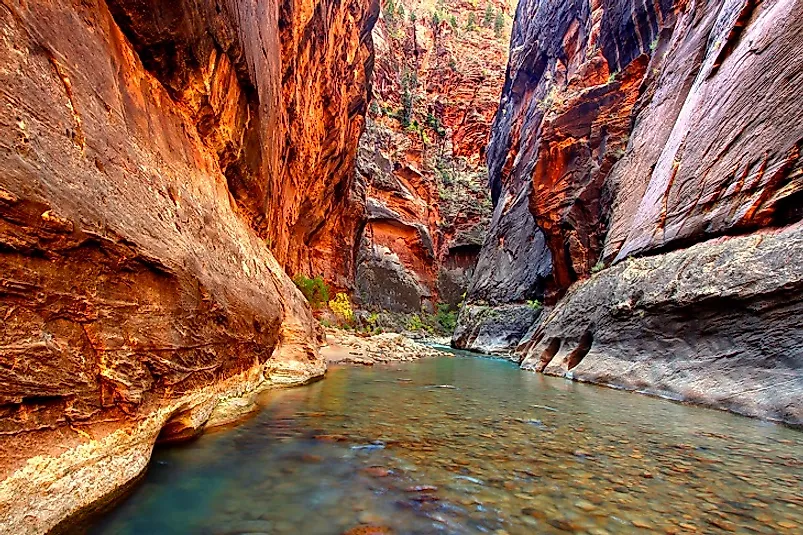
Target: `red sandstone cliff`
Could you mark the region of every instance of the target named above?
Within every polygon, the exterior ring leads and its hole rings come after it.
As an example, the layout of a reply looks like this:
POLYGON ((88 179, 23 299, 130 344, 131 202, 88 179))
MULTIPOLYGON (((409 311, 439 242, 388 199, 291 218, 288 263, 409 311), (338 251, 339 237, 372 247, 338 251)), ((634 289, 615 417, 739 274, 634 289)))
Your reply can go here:
POLYGON ((441 301, 456 306, 462 299, 488 224, 491 208, 485 185, 484 153, 503 81, 511 21, 508 1, 470 2, 463 0, 389 0, 383 3, 382 15, 373 33, 376 50, 374 100, 370 107, 368 128, 361 142, 357 168, 361 191, 366 197, 367 221, 358 237, 357 300, 366 308, 408 312, 431 309, 441 301))
POLYGON ((317 330, 309 309, 282 269, 331 269, 349 260, 336 241, 351 234, 360 217, 346 201, 367 98, 372 52, 370 33, 379 5, 368 2, 281 2, 181 0, 3 1, 0 5, 0 363, 0 533, 45 532, 64 517, 118 489, 145 469, 155 438, 185 437, 248 410, 253 394, 266 385, 303 382, 325 371, 317 352, 317 330))

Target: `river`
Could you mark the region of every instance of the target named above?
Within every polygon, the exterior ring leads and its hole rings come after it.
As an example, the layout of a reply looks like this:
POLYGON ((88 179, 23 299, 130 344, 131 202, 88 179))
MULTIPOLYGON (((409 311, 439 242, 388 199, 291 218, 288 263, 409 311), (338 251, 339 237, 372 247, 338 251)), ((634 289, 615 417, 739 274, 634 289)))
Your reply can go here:
POLYGON ((204 435, 188 445, 157 449, 145 479, 124 502, 89 528, 94 534, 339 534, 343 533, 464 534, 586 533, 594 535, 632 533, 803 533, 803 433, 782 426, 721 412, 525 372, 503 360, 461 356, 425 359, 412 363, 364 368, 332 368, 325 380, 300 388, 268 392, 262 397, 263 410, 236 428, 204 435))

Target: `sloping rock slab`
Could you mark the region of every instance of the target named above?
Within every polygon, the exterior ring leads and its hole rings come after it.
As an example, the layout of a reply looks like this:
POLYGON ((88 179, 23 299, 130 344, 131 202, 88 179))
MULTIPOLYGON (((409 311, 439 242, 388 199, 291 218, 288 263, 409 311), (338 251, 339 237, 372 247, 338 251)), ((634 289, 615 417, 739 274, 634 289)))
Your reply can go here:
POLYGON ((662 255, 628 260, 575 285, 547 318, 523 357, 522 368, 570 378, 648 393, 803 426, 803 306, 798 297, 803 289, 803 225, 798 225, 748 236, 713 240, 662 255))

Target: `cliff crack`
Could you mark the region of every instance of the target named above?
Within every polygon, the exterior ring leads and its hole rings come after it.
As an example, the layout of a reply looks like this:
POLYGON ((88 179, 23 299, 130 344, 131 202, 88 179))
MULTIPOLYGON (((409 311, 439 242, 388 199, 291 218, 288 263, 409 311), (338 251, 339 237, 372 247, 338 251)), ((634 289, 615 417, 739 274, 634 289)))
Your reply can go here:
POLYGON ((75 123, 75 128, 74 132, 70 132, 70 136, 75 143, 79 146, 82 152, 85 150, 86 140, 82 128, 82 120, 77 107, 75 100, 71 81, 67 73, 57 60, 54 53, 47 46, 41 45, 62 84, 68 100, 68 107, 75 123))

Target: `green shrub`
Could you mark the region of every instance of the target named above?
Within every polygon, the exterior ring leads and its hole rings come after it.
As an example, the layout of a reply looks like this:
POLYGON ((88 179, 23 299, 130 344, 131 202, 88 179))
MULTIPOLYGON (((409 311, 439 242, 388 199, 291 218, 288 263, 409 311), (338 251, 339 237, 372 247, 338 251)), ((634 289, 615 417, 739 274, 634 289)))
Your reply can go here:
POLYGON ((447 132, 439 118, 430 112, 427 116, 426 121, 426 125, 431 128, 441 137, 446 137, 447 132))
POLYGON ((455 330, 457 323, 457 310, 450 310, 450 306, 445 303, 439 303, 437 306, 437 312, 435 316, 436 320, 444 330, 451 333, 455 330))
POLYGON ((603 270, 605 267, 604 262, 600 261, 592 267, 591 271, 592 275, 593 273, 597 273, 603 270))
POLYGON ((412 331, 419 331, 424 328, 424 324, 421 318, 418 314, 413 314, 409 319, 406 326, 407 330, 412 331))
POLYGON ((313 278, 309 278, 302 274, 297 274, 293 279, 293 281, 313 308, 317 309, 329 301, 330 291, 329 287, 320 275, 313 278))
POLYGON ((535 299, 536 300, 528 300, 527 302, 527 306, 533 310, 540 310, 543 306, 541 302, 539 300, 535 299))
POLYGON ((474 12, 470 12, 468 18, 467 24, 466 26, 466 30, 471 31, 477 30, 476 29, 476 16, 474 12))
POLYGON ((492 24, 493 18, 494 13, 492 4, 488 1, 483 17, 482 22, 482 26, 490 28, 492 24))

